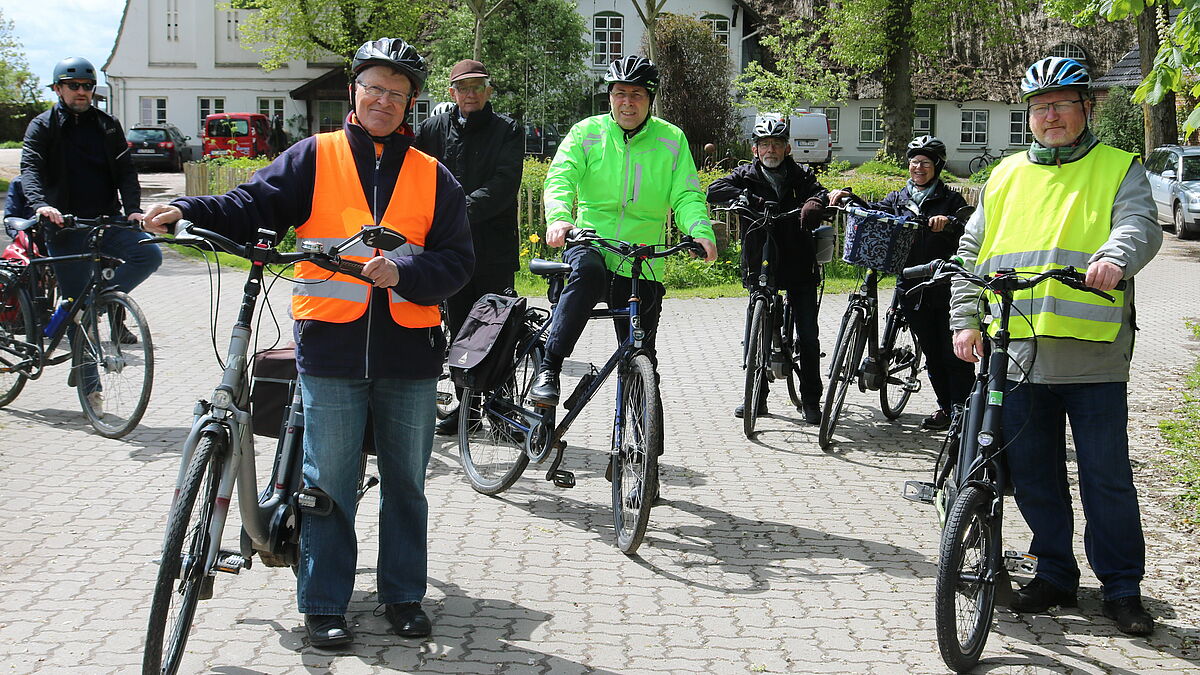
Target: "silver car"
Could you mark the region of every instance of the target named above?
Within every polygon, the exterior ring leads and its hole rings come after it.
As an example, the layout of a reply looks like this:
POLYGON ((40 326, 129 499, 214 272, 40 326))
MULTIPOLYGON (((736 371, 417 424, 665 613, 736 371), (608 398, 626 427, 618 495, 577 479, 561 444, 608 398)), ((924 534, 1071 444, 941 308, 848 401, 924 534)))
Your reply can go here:
POLYGON ((1200 234, 1200 147, 1172 146, 1158 147, 1149 154, 1145 166, 1156 204, 1159 222, 1171 226, 1176 236, 1182 239, 1188 239, 1200 234))

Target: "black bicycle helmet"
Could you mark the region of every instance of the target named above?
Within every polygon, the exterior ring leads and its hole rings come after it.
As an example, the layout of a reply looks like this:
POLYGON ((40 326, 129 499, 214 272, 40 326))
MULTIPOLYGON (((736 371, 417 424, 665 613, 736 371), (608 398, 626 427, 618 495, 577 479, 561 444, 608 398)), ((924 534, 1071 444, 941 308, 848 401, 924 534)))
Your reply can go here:
POLYGON ((413 97, 421 91, 428 76, 427 64, 416 49, 400 38, 381 38, 364 43, 356 52, 352 61, 352 73, 357 76, 362 70, 375 65, 384 65, 397 69, 408 77, 413 85, 413 97))
POLYGON ((1028 101, 1031 97, 1048 92, 1065 89, 1076 89, 1086 93, 1091 85, 1090 73, 1083 64, 1073 59, 1062 57, 1047 57, 1032 64, 1026 71, 1020 85, 1022 101, 1028 101))
POLYGON ((611 63, 604 77, 609 92, 615 84, 620 83, 641 86, 647 89, 652 101, 659 85, 659 72, 656 66, 647 58, 636 55, 631 55, 611 63))
POLYGON ((940 172, 946 163, 947 157, 947 150, 943 141, 931 135, 923 135, 914 139, 908 144, 906 155, 909 160, 918 155, 924 155, 932 160, 936 171, 940 172))
POLYGON ((54 67, 51 86, 67 80, 89 80, 96 83, 97 78, 94 66, 87 60, 80 57, 69 57, 57 63, 54 67))
POLYGON ((786 140, 790 139, 790 127, 789 120, 784 115, 767 113, 759 115, 756 120, 752 135, 752 141, 756 141, 760 139, 769 137, 780 138, 786 140))

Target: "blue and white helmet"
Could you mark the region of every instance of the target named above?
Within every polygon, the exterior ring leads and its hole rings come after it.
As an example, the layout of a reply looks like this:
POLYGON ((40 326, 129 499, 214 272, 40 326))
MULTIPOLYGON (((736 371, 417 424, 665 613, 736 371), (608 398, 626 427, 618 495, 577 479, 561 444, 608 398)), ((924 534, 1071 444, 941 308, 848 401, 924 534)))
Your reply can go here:
POLYGON ((1027 101, 1034 96, 1053 91, 1064 89, 1076 89, 1087 92, 1091 85, 1091 78, 1086 67, 1077 60, 1063 57, 1047 57, 1036 62, 1027 69, 1020 84, 1021 96, 1022 101, 1027 101))

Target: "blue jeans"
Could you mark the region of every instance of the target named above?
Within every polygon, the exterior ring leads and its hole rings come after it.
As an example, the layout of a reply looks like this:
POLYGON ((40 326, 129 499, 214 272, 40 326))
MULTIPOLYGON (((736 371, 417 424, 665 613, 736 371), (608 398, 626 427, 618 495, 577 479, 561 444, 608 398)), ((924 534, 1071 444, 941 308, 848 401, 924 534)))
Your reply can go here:
POLYGON ((1137 496, 1128 455, 1126 382, 1055 385, 1010 383, 1003 407, 1003 427, 1016 502, 1033 535, 1030 552, 1038 558, 1037 576, 1063 589, 1076 589, 1081 575, 1072 548, 1073 527, 1072 502, 1067 481, 1065 423, 1069 418, 1074 436, 1082 505, 1086 522, 1084 541, 1086 557, 1100 582, 1106 601, 1139 594, 1145 566, 1145 548, 1137 496))
POLYGON ((374 423, 374 437, 381 483, 377 578, 378 602, 386 604, 421 601, 425 593, 427 572, 427 503, 424 493, 425 474, 432 448, 436 379, 408 380, 394 378, 356 379, 300 376, 305 416, 303 477, 306 486, 321 488, 332 499, 333 511, 326 516, 303 513, 297 586, 298 610, 304 614, 345 615, 353 589, 357 558, 357 544, 354 524, 362 444, 369 407, 374 423))

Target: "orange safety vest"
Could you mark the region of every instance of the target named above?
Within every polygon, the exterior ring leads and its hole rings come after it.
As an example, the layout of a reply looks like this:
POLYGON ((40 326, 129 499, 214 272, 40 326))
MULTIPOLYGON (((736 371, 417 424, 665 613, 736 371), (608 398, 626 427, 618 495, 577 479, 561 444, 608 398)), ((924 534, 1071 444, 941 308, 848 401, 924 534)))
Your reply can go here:
MULTIPOLYGON (((296 228, 297 240, 320 241, 328 249, 360 231, 363 226, 376 224, 368 204, 344 130, 316 135, 316 172, 311 214, 307 221, 296 228)), ((420 255, 432 222, 436 193, 437 161, 414 148, 408 148, 386 211, 378 224, 403 234, 408 242, 395 251, 405 255, 420 255)), ((308 282, 293 285, 292 313, 295 320, 310 319, 334 323, 349 323, 365 314, 372 288, 369 284, 349 276, 330 272, 310 263, 301 262, 295 265, 295 279, 308 282)), ((441 323, 438 307, 412 303, 389 288, 389 309, 394 322, 409 328, 433 327, 441 323)), ((377 252, 360 242, 340 253, 341 257, 361 262, 369 261, 377 252)))

